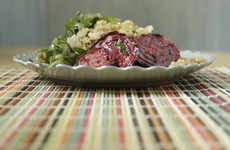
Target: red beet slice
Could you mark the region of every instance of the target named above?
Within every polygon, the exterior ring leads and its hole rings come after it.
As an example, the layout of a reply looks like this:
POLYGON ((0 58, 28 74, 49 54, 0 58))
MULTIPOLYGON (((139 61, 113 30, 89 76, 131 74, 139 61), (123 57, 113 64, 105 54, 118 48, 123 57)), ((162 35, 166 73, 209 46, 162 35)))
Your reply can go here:
POLYGON ((155 66, 168 66, 172 63, 170 62, 176 61, 179 59, 180 55, 180 53, 177 47, 166 37, 160 34, 144 34, 146 35, 142 35, 135 38, 135 40, 139 48, 139 54, 137 60, 139 63, 146 67, 155 66))
POLYGON ((92 49, 99 48, 103 48, 105 49, 114 55, 115 55, 115 63, 112 65, 123 68, 125 67, 132 66, 136 60, 139 52, 139 50, 133 38, 128 37, 124 34, 120 33, 116 31, 114 31, 105 35, 98 40, 91 48, 92 49))
POLYGON ((114 64, 115 60, 115 59, 114 55, 105 49, 101 48, 96 48, 91 50, 90 50, 85 53, 78 58, 77 61, 77 65, 86 65, 96 67, 106 66, 114 64))

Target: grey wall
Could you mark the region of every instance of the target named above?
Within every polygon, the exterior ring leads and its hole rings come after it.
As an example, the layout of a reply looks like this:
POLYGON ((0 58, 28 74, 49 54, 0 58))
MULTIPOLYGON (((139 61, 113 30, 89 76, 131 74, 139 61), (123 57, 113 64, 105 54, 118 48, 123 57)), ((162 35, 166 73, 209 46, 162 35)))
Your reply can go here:
POLYGON ((161 33, 169 38, 181 49, 230 51, 230 1, 228 0, 147 0, 81 0, 0 0, 0 45, 29 46, 48 46, 54 36, 56 36, 64 34, 64 24, 66 20, 74 16, 77 11, 82 11, 83 13, 94 12, 99 12, 106 16, 114 16, 118 18, 131 20, 140 26, 145 26, 150 24, 154 26, 154 33, 161 33))

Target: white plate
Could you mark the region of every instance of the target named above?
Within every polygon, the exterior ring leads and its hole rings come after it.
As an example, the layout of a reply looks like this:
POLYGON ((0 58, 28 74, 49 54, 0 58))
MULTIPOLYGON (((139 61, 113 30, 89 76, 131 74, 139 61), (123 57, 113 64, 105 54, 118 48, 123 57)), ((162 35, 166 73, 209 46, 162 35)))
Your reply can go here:
MULTIPOLYGON (((76 66, 74 67, 67 65, 60 64, 55 67, 45 71, 44 74, 45 76, 54 81, 62 84, 73 85, 83 87, 94 87, 121 88, 136 87, 153 86, 171 83, 182 77, 187 74, 197 71, 211 64, 215 60, 214 56, 207 54, 203 54, 199 52, 192 52, 188 50, 181 52, 181 56, 186 58, 194 56, 203 56, 206 60, 205 62, 198 64, 192 64, 185 66, 180 65, 167 67, 155 66, 147 68, 143 68, 138 66, 133 66, 125 68, 120 68, 112 66, 106 66, 95 68, 97 67, 85 66, 76 66)), ((49 64, 44 64, 40 65, 30 61, 30 60, 34 59, 36 52, 31 54, 25 53, 27 54, 18 55, 13 57, 13 60, 18 63, 21 64, 27 68, 36 72, 39 72, 45 69, 49 64)))

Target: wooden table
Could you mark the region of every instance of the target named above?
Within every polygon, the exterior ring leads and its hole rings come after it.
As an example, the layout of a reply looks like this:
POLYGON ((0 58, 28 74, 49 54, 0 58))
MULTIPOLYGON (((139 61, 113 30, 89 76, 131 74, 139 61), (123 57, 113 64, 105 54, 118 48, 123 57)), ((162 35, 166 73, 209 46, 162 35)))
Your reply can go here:
MULTIPOLYGON (((32 53, 44 47, 2 47, 1 45, 0 50, 0 68, 24 68, 22 65, 18 64, 13 61, 13 56, 17 55, 18 54, 28 53, 32 53)), ((220 67, 225 66, 229 67, 230 65, 230 52, 213 52, 205 51, 201 53, 207 53, 215 56, 216 57, 216 61, 208 67, 220 67)))

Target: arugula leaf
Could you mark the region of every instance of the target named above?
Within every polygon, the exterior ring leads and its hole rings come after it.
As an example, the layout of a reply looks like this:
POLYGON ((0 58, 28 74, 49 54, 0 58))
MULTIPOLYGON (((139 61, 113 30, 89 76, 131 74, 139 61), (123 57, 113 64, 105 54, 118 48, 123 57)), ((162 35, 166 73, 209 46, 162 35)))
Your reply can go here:
POLYGON ((85 15, 84 15, 80 12, 78 12, 75 17, 72 18, 68 20, 67 21, 65 25, 66 31, 66 35, 69 37, 76 33, 81 29, 86 27, 89 28, 93 28, 97 21, 101 18, 101 14, 99 13, 89 13, 85 15))
POLYGON ((35 60, 34 61, 39 64, 46 63, 48 63, 47 60, 50 56, 48 52, 48 49, 42 49, 38 51, 35 56, 35 60))
POLYGON ((81 20, 83 20, 83 14, 80 12, 78 12, 75 17, 71 18, 70 19, 66 21, 65 25, 66 33, 65 31, 66 36, 70 37, 71 36, 76 32, 74 31, 78 29, 75 27, 76 23, 80 23, 81 20))
MULTIPOLYGON (((59 37, 55 37, 51 43, 50 47, 47 49, 43 49, 37 52, 36 55, 36 56, 34 61, 39 63, 39 64, 43 63, 47 63, 51 64, 47 67, 50 68, 54 66, 58 63, 65 64, 74 65, 76 60, 80 55, 76 50, 71 48, 67 42, 67 40, 66 36, 57 36, 59 37)), ((81 51, 79 50, 78 50, 79 52, 81 51)))
POLYGON ((63 60, 56 60, 54 61, 49 65, 47 69, 49 69, 57 65, 58 64, 63 64, 63 60))
POLYGON ((73 47, 73 50, 77 52, 77 53, 81 55, 82 54, 86 52, 87 51, 83 49, 78 47, 73 47))
POLYGON ((114 17, 108 16, 110 17, 103 17, 100 19, 104 20, 113 24, 118 24, 122 22, 122 20, 114 17))
POLYGON ((93 28, 96 23, 99 19, 99 17, 96 17, 92 18, 86 18, 86 19, 81 21, 81 24, 84 26, 82 27, 93 28))
POLYGON ((122 22, 122 20, 111 16, 105 17, 101 17, 103 16, 99 13, 92 13, 92 12, 85 15, 84 15, 80 12, 78 12, 75 17, 71 18, 72 19, 67 20, 65 26, 66 30, 65 35, 69 37, 76 33, 83 28, 93 28, 97 21, 100 20, 104 20, 113 24, 118 24, 122 22))

